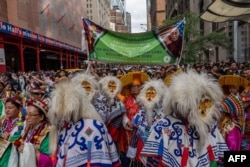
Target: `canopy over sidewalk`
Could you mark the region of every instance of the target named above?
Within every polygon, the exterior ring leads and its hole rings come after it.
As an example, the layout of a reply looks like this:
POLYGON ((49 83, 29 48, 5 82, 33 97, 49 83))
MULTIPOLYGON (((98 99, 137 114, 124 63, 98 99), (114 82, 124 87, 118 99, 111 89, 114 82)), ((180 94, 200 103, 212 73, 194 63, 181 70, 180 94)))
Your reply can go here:
POLYGON ((237 20, 246 22, 250 23, 250 1, 248 0, 215 0, 209 5, 208 6, 206 10, 201 14, 200 18, 206 21, 211 22, 223 22, 233 20, 237 20))

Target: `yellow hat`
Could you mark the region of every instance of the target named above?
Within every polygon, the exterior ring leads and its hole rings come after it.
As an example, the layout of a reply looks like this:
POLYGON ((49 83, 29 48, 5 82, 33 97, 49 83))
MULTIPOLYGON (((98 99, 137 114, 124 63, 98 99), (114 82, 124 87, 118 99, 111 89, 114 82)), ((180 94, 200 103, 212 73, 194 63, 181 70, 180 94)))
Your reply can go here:
POLYGON ((229 89, 231 86, 235 86, 234 87, 239 89, 240 92, 244 90, 245 87, 249 86, 249 81, 247 79, 237 75, 223 75, 225 76, 221 76, 218 80, 218 82, 222 87, 225 94, 229 94, 229 89))
POLYGON ((122 83, 122 87, 123 87, 127 86, 131 84, 135 84, 140 85, 149 80, 150 77, 145 73, 143 72, 139 72, 140 71, 136 72, 130 72, 120 78, 120 79, 122 83))
POLYGON ((122 76, 120 79, 122 83, 122 90, 121 94, 124 96, 128 96, 130 93, 129 85, 133 84, 137 85, 141 85, 142 84, 150 79, 149 75, 147 75, 147 74, 143 72, 138 71, 136 72, 130 72, 122 76))

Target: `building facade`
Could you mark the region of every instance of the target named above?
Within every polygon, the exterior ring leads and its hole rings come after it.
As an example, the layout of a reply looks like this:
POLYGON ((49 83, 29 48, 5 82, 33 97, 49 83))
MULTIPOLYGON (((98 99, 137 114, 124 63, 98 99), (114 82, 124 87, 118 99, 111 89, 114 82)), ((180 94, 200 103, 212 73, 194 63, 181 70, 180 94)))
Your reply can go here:
MULTIPOLYGON (((148 13, 149 12, 150 19, 151 25, 150 30, 155 30, 162 26, 164 21, 165 19, 166 21, 166 1, 164 0, 150 0, 150 11, 146 12, 148 13)), ((149 4, 146 5, 149 6, 149 4)), ((148 11, 148 8, 147 9, 148 11)))
MULTIPOLYGON (((199 28, 204 36, 212 32, 217 32, 226 34, 230 38, 229 45, 233 47, 230 49, 225 49, 221 47, 216 46, 207 48, 208 50, 208 54, 202 53, 197 53, 197 57, 202 61, 206 62, 211 61, 215 62, 224 61, 234 60, 238 62, 243 62, 249 60, 250 56, 250 36, 249 31, 250 23, 239 22, 237 21, 232 21, 220 23, 213 23, 200 20, 200 26, 199 28)), ((184 0, 162 0, 166 2, 166 19, 178 15, 183 15, 186 11, 190 11, 199 17, 202 13, 208 6, 208 5, 212 3, 212 0, 188 1, 184 0)))
POLYGON ((131 21, 131 13, 127 12, 126 13, 126 22, 127 28, 127 32, 130 33, 132 32, 131 21))
MULTIPOLYGON (((215 31, 216 32, 222 33, 226 34, 229 38, 229 45, 232 46, 230 49, 226 49, 219 47, 214 47, 210 48, 211 52, 210 53, 209 60, 214 62, 235 60, 237 62, 244 62, 249 60, 250 58, 250 23, 248 23, 240 21, 234 20, 236 21, 230 21, 219 23, 214 23, 203 21, 201 20, 202 24, 205 24, 201 27, 204 29, 204 34, 208 34, 215 31)), ((207 0, 209 1, 202 0, 201 3, 200 7, 200 11, 204 11, 212 1, 213 0, 207 0)))
POLYGON ((127 12, 126 11, 126 1, 124 0, 111 0, 110 3, 110 8, 111 6, 110 13, 110 23, 114 24, 115 29, 111 29, 114 31, 128 33, 126 32, 131 32, 131 14, 127 12))
POLYGON ((0 71, 16 71, 45 70, 65 68, 77 68, 82 60, 87 58, 81 50, 81 43, 82 17, 86 17, 86 13, 81 6, 85 6, 84 1, 80 0, 71 1, 63 0, 52 0, 54 1, 46 0, 0 0, 0 55, 4 62, 0 63, 0 71))
POLYGON ((110 27, 109 21, 110 17, 110 0, 84 0, 84 1, 86 4, 85 8, 82 9, 86 9, 87 17, 88 19, 97 24, 107 29, 111 28, 110 27))

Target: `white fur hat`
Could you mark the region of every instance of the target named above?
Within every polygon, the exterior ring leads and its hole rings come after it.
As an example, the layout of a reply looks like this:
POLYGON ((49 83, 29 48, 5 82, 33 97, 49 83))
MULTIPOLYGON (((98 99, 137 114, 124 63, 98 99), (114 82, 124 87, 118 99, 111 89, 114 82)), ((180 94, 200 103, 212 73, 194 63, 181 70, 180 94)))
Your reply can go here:
POLYGON ((80 119, 90 119, 97 120, 101 122, 102 122, 102 120, 92 104, 91 104, 89 100, 84 100, 88 98, 84 89, 81 85, 66 80, 57 84, 56 84, 55 88, 51 93, 51 104, 50 102, 48 117, 51 124, 50 143, 50 148, 52 153, 54 153, 56 149, 57 145, 58 133, 59 129, 62 128, 62 124, 63 122, 67 123, 71 122, 75 123, 76 122, 80 119))
POLYGON ((58 83, 55 88, 51 93, 51 103, 49 109, 49 115, 52 122, 50 123, 54 124, 57 123, 62 120, 69 122, 75 122, 82 118, 96 119, 100 121, 101 119, 99 115, 96 111, 92 104, 87 100, 83 100, 87 98, 86 91, 79 85, 75 83, 73 83, 69 81, 63 81, 65 82, 58 83), (58 121, 54 121, 55 118, 58 121))
POLYGON ((177 112, 186 118, 190 118, 195 121, 198 119, 209 125, 210 124, 220 119, 220 112, 218 109, 220 105, 222 100, 223 94, 222 90, 218 82, 204 73, 200 74, 191 70, 189 70, 178 75, 172 78, 171 84, 169 88, 171 94, 170 103, 173 112, 177 112), (201 105, 204 101, 208 101, 210 103, 207 107, 205 106, 201 110, 201 105))
POLYGON ((83 73, 79 73, 75 75, 71 80, 72 82, 77 84, 78 85, 82 85, 82 82, 87 81, 85 82, 89 82, 91 87, 91 91, 87 93, 87 96, 90 101, 94 99, 93 98, 99 90, 99 84, 93 75, 83 73))
POLYGON ((121 92, 122 87, 122 83, 121 82, 117 77, 113 76, 106 76, 104 77, 99 81, 100 87, 101 92, 104 93, 110 97, 108 98, 115 98, 113 97, 117 96, 117 94, 121 92), (117 86, 115 91, 114 89, 114 92, 110 92, 108 86, 108 85, 110 81, 115 82, 116 86, 117 86))
POLYGON ((139 97, 138 95, 139 100, 143 103, 145 107, 150 107, 151 105, 151 107, 157 103, 161 103, 159 102, 164 99, 163 98, 166 94, 166 96, 169 95, 167 88, 164 84, 165 83, 161 80, 155 80, 153 79, 143 84, 142 90, 140 92, 139 97), (151 101, 148 100, 146 96, 147 89, 151 87, 153 87, 155 89, 156 93, 156 97, 152 99, 151 100, 151 101))
POLYGON ((190 70, 182 73, 172 78, 171 84, 169 88, 171 96, 170 100, 166 104, 165 109, 166 115, 171 114, 175 115, 178 118, 184 121, 189 126, 195 128, 200 138, 199 143, 199 148, 201 148, 204 144, 211 127, 220 120, 220 114, 219 107, 221 103, 223 95, 222 90, 217 81, 205 74, 206 73, 200 74, 194 71, 190 70))

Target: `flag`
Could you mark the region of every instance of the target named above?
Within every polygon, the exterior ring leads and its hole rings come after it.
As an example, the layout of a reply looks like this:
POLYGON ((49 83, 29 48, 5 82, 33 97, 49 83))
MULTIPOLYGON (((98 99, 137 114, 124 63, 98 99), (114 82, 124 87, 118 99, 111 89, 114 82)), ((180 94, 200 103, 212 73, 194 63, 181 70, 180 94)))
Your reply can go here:
POLYGON ((126 64, 146 64, 150 65, 161 64, 172 64, 177 62, 181 57, 183 41, 184 33, 184 19, 170 26, 166 26, 162 28, 158 31, 152 31, 140 33, 123 33, 111 31, 104 28, 94 23, 87 19, 83 18, 83 25, 84 31, 82 39, 86 41, 87 51, 90 60, 95 60, 105 62, 117 63, 126 64))
POLYGON ((180 59, 182 52, 183 44, 184 32, 184 28, 185 22, 186 21, 182 20, 173 25, 164 27, 160 29, 157 36, 158 36, 158 38, 161 42, 165 48, 167 50, 168 50, 171 55, 176 59, 180 59))

